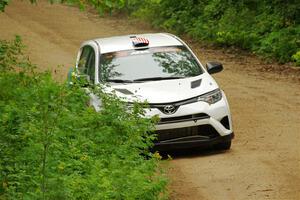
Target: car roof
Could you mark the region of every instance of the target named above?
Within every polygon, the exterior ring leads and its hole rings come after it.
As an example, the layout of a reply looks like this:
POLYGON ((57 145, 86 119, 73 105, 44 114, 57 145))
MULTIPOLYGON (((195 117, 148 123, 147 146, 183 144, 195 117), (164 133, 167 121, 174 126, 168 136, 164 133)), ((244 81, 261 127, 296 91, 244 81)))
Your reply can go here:
POLYGON ((106 53, 125 50, 130 50, 137 49, 133 44, 133 39, 134 37, 147 39, 149 41, 149 45, 146 47, 153 47, 170 46, 174 46, 183 45, 176 37, 176 36, 166 33, 151 33, 147 34, 133 34, 121 36, 117 36, 105 38, 100 38, 92 40, 93 41, 97 42, 100 48, 100 52, 102 53, 106 53))

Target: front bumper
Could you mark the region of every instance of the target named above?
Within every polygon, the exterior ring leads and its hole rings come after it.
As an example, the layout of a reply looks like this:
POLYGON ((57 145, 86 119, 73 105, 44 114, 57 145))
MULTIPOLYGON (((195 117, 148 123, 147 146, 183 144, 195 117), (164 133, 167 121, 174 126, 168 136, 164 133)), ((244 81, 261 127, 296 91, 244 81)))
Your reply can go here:
MULTIPOLYGON (((224 136, 228 135, 232 133, 232 131, 231 129, 227 129, 221 122, 222 120, 220 120, 220 121, 212 117, 207 116, 209 117, 201 119, 190 121, 184 121, 176 123, 160 124, 156 125, 156 130, 162 130, 175 129, 187 127, 191 127, 205 125, 209 125, 213 127, 218 133, 220 136, 224 136)), ((220 119, 222 119, 225 117, 229 117, 227 116, 222 116, 224 117, 220 119)))
POLYGON ((231 116, 227 100, 225 95, 223 92, 223 98, 219 102, 210 105, 204 102, 199 102, 183 105, 179 107, 175 114, 169 115, 164 114, 159 109, 152 108, 146 112, 149 116, 158 115, 160 118, 160 122, 156 126, 157 141, 155 143, 155 149, 160 150, 167 150, 189 148, 205 146, 209 146, 231 140, 233 137, 233 133, 231 116))

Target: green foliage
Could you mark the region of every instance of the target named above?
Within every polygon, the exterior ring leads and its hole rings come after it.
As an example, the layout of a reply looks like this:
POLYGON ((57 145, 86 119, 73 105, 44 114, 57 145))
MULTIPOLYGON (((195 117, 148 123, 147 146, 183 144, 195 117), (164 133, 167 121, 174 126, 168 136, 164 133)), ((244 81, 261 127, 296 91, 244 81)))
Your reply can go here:
POLYGON ((26 56, 24 56, 23 51, 24 46, 23 45, 20 36, 16 36, 15 40, 11 42, 6 41, 4 40, 0 40, 1 47, 0 50, 0 72, 10 71, 14 69, 17 66, 23 70, 27 71, 30 70, 31 72, 34 67, 26 56))
MULTIPOLYGON (((264 0, 266 1, 252 0, 235 1, 229 0, 204 0, 200 1, 190 0, 181 1, 175 0, 48 0, 51 2, 58 2, 78 5, 82 10, 87 5, 92 5, 102 16, 106 13, 127 12, 135 16, 151 22, 156 27, 161 27, 168 31, 174 32, 178 34, 187 34, 197 39, 223 46, 235 46, 240 48, 249 50, 265 57, 275 59, 282 63, 296 60, 292 56, 298 52, 300 48, 300 1, 296 0, 264 0)), ((9 0, 0 0, 0 10, 3 11, 9 0)), ((38 0, 30 0, 33 4, 38 0)))
POLYGON ((102 93, 100 88, 93 88, 101 97, 103 106, 101 112, 96 112, 91 108, 87 107, 88 98, 80 87, 75 84, 71 87, 54 82, 49 73, 33 73, 31 64, 21 55, 12 56, 11 52, 22 52, 22 47, 19 37, 15 40, 11 42, 1 41, 0 46, 1 69, 0 74, 0 199, 150 199, 164 199, 166 181, 158 165, 159 155, 147 152, 155 136, 148 133, 153 129, 153 119, 141 118, 143 111, 142 107, 136 103, 130 111, 116 96, 102 93))
POLYGON ((292 57, 298 66, 300 66, 300 51, 297 52, 297 53, 292 56, 292 57))
POLYGON ((260 46, 254 47, 255 51, 267 57, 275 57, 279 62, 283 63, 292 60, 292 55, 296 53, 300 48, 300 26, 299 26, 295 28, 294 27, 290 27, 286 28, 273 32, 270 33, 263 38, 262 38, 260 42, 260 46))
POLYGON ((0 0, 0 11, 2 11, 2 13, 7 5, 8 5, 9 1, 10 0, 0 0))
POLYGON ((167 0, 149 0, 151 1, 141 0, 137 5, 133 15, 150 21, 154 26, 161 27, 167 30, 181 34, 187 34, 197 39, 206 41, 223 46, 235 46, 252 51, 260 55, 277 60, 282 63, 294 60, 292 57, 300 48, 300 1, 292 0, 285 1, 279 0, 274 1, 268 0, 264 1, 252 0, 235 1, 227 0, 207 0, 199 1, 189 0, 185 1, 167 0))

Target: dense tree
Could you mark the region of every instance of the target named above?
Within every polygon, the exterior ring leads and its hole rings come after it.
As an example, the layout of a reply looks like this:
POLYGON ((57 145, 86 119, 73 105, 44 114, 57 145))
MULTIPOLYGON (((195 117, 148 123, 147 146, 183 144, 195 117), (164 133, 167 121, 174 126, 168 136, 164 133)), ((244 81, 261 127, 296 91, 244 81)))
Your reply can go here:
MULTIPOLYGON (((240 0, 236 1, 230 0, 187 0, 183 1, 175 0, 109 0, 105 1, 99 0, 48 0, 51 2, 63 2, 72 3, 78 5, 82 8, 88 4, 94 7, 100 14, 126 11, 137 17, 149 20, 152 25, 163 28, 167 30, 181 34, 187 34, 199 40, 205 41, 224 46, 234 46, 251 51, 269 58, 273 58, 282 63, 292 61, 296 61, 299 65, 300 61, 300 0, 240 0)), ((0 10, 3 10, 10 0, 0 0, 0 10)), ((38 0, 29 0, 34 3, 38 0)))

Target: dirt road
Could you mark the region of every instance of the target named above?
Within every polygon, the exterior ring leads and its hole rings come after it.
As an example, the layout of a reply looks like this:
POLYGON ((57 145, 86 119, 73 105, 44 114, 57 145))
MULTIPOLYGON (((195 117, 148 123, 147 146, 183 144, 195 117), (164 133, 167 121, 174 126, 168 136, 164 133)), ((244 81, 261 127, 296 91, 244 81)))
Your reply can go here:
MULTIPOLYGON (((214 152, 182 155, 174 158, 170 163, 170 170, 169 174, 172 181, 170 188, 172 199, 194 200, 244 200, 248 199, 295 200, 300 200, 300 91, 299 70, 294 69, 294 73, 286 72, 285 68, 277 67, 279 72, 284 71, 284 73, 272 72, 270 66, 263 63, 255 57, 224 53, 220 50, 207 49, 197 45, 192 45, 198 56, 204 64, 207 60, 220 60, 224 65, 225 71, 215 76, 220 85, 226 92, 229 99, 233 116, 236 137, 233 143, 232 150, 224 153, 218 153, 214 152)), ((51 5, 42 1, 36 6, 30 4, 26 1, 18 1, 14 0, 4 13, 0 13, 0 39, 11 39, 16 33, 22 36, 30 54, 31 60, 38 65, 41 70, 48 69, 56 73, 56 77, 61 80, 65 77, 69 66, 73 65, 78 47, 82 41, 92 38, 133 33, 154 32, 155 31, 125 19, 107 18, 98 18, 95 14, 80 12, 77 8, 60 5, 51 5), (58 69, 56 65, 64 65, 58 69)))

